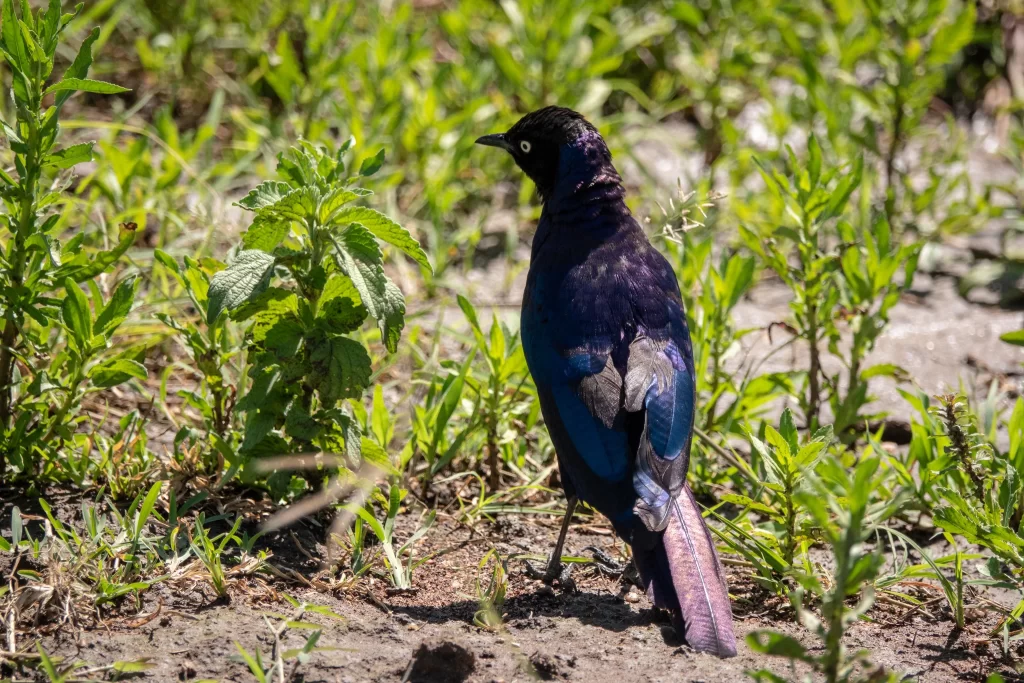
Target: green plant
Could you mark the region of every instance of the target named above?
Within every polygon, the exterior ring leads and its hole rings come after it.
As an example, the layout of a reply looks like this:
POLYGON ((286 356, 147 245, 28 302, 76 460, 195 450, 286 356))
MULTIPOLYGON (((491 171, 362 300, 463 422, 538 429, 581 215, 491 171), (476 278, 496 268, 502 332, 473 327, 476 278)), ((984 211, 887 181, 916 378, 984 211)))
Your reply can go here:
POLYGON ((762 175, 779 210, 791 216, 796 226, 769 224, 758 230, 741 225, 740 233, 747 246, 793 291, 792 320, 786 327, 808 347, 809 358, 804 387, 798 397, 808 427, 819 426, 821 408, 828 401, 834 413, 836 434, 842 436, 865 421, 860 409, 869 402, 868 382, 872 377, 905 375, 895 365, 877 365, 863 369, 862 363, 888 322, 889 311, 912 281, 917 262, 918 245, 902 245, 891 237, 887 221, 870 208, 868 188, 863 182, 863 161, 860 157, 847 169, 824 167, 821 149, 813 135, 808 142, 809 158, 804 166, 790 150, 781 170, 762 167, 762 175), (822 368, 823 342, 827 342, 828 350, 846 366, 846 381, 838 374, 829 377, 822 368), (855 336, 848 352, 840 349, 842 322, 848 322, 855 336), (849 199, 859 188, 863 206, 846 220, 849 199))
MULTIPOLYGON (((195 391, 180 390, 179 394, 202 415, 207 438, 213 438, 215 449, 222 455, 228 452, 234 425, 234 406, 238 388, 231 383, 225 368, 238 354, 224 316, 208 322, 158 312, 157 318, 177 333, 179 338, 188 350, 191 362, 183 365, 201 378, 200 387, 195 391)), ((196 260, 186 256, 183 268, 164 251, 158 249, 154 251, 155 260, 164 267, 184 290, 193 309, 198 312, 207 311, 209 304, 210 278, 224 266, 210 259, 196 260)), ((175 440, 178 446, 192 434, 188 426, 181 426, 175 440)), ((168 366, 161 387, 161 400, 166 401, 167 379, 176 366, 168 366)))
POLYGON ((470 324, 477 348, 486 362, 485 373, 469 373, 465 379, 467 386, 476 396, 473 414, 478 429, 483 432, 483 447, 488 466, 490 491, 495 494, 501 487, 501 462, 517 465, 525 455, 526 440, 520 438, 520 432, 528 431, 539 417, 539 402, 533 399, 536 393, 532 386, 518 333, 512 333, 493 316, 489 333, 485 337, 473 305, 465 297, 458 295, 458 303, 470 324))
MULTIPOLYGON (((867 652, 848 653, 842 640, 848 629, 868 612, 874 601, 873 582, 883 565, 885 559, 879 550, 869 551, 864 544, 874 529, 869 511, 873 488, 877 483, 880 461, 878 457, 863 458, 855 467, 852 478, 846 478, 840 489, 842 496, 821 477, 811 473, 806 474, 806 488, 797 495, 818 525, 831 548, 835 565, 827 591, 820 579, 811 574, 801 576, 801 586, 789 595, 801 622, 820 639, 822 646, 820 654, 810 650, 794 638, 772 631, 756 631, 747 637, 748 645, 755 651, 803 663, 829 683, 852 681, 901 681, 896 674, 871 665, 867 652), (821 597, 820 616, 813 613, 804 603, 805 590, 821 597), (847 606, 848 598, 860 596, 854 607, 847 606)), ((786 679, 767 670, 748 672, 757 681, 779 682, 786 679)))
POLYGON ((211 538, 206 527, 206 520, 204 514, 200 513, 197 517, 190 540, 192 551, 207 569, 209 582, 214 589, 218 598, 224 598, 227 594, 228 582, 225 572, 223 561, 223 557, 227 544, 231 541, 241 544, 240 540, 236 535, 243 520, 239 516, 230 530, 221 534, 216 538, 211 538))
MULTIPOLYGON (((388 577, 393 587, 399 590, 408 590, 412 588, 413 572, 430 557, 418 558, 413 553, 414 545, 423 537, 433 524, 436 517, 436 511, 430 511, 406 541, 397 546, 394 534, 395 522, 401 510, 402 503, 408 492, 395 484, 391 484, 385 489, 374 489, 369 502, 365 505, 350 505, 349 509, 372 531, 381 545, 384 555, 384 561, 389 573, 388 577), (374 516, 373 507, 374 500, 384 508, 385 520, 383 524, 374 516)), ((356 531, 352 538, 360 543, 357 556, 355 546, 352 554, 359 557, 361 563, 362 543, 365 539, 364 532, 356 531)), ((353 572, 364 571, 354 566, 353 572)))
POLYGON ((476 596, 479 607, 474 616, 473 622, 478 626, 490 631, 497 631, 501 629, 504 621, 503 611, 508 585, 508 574, 507 559, 503 559, 495 548, 491 548, 481 559, 477 567, 478 575, 475 580, 476 596), (483 571, 489 567, 490 571, 486 588, 480 581, 479 573, 483 571))
POLYGON ((286 594, 283 596, 295 609, 290 615, 279 615, 281 620, 276 626, 272 627, 268 618, 264 617, 273 639, 273 644, 269 659, 269 666, 265 664, 261 651, 257 648, 252 654, 237 641, 234 643, 241 659, 259 683, 269 683, 274 680, 294 680, 299 666, 309 662, 310 655, 316 652, 326 652, 335 651, 340 648, 324 647, 319 645, 322 629, 302 618, 310 612, 338 619, 343 618, 325 607, 299 602, 286 594), (310 629, 311 631, 301 648, 284 649, 283 638, 288 629, 310 629), (285 662, 292 662, 289 672, 285 674, 285 662))
MULTIPOLYGON (((942 397, 940 410, 942 430, 947 440, 946 451, 959 477, 938 488, 940 500, 934 509, 935 524, 950 534, 959 535, 969 542, 980 546, 992 554, 984 566, 984 573, 990 578, 1020 590, 1024 583, 1024 487, 1018 469, 1024 465, 1024 400, 1018 399, 1008 421, 1009 449, 1002 453, 978 431, 976 417, 961 397, 950 395, 942 397)), ((1024 603, 1022 599, 1011 613, 1019 619, 1024 603)))
MULTIPOLYGON (((394 245, 429 269, 427 258, 411 234, 380 212, 351 203, 372 193, 351 184, 377 171, 384 156, 380 154, 363 163, 357 176, 347 176, 344 157, 351 140, 334 152, 304 142, 280 157, 278 171, 282 180, 264 182, 239 203, 255 216, 231 265, 210 277, 207 299, 207 324, 213 326, 227 312, 237 321, 251 321, 246 340, 249 385, 235 407, 246 417, 244 437, 232 466, 235 470, 252 456, 316 450, 347 453, 350 458, 359 457, 361 441, 354 421, 340 403, 360 397, 371 381, 371 359, 365 346, 351 336, 369 316, 376 320, 382 342, 388 352, 396 351, 404 321, 405 305, 400 291, 383 271, 383 255, 377 239, 394 245)), ((270 481, 278 498, 287 491, 289 483, 270 481)))
MULTIPOLYGON (((5 475, 8 462, 24 473, 34 468, 36 449, 54 448, 49 437, 66 435, 65 417, 81 397, 80 387, 87 377, 86 363, 109 343, 109 336, 131 306, 134 287, 128 287, 111 303, 109 312, 100 310, 98 289, 93 289, 97 317, 90 316, 88 302, 77 285, 108 269, 133 241, 133 229, 125 230, 117 249, 90 258, 82 250, 81 232, 62 246, 56 236, 63 226, 58 208, 67 180, 62 172, 92 158, 92 142, 59 147, 61 109, 75 92, 118 93, 127 89, 87 78, 98 30, 91 32, 61 79, 51 80, 58 45, 67 26, 82 9, 64 15, 57 0, 32 13, 25 2, 18 18, 14 1, 3 2, 0 20, 0 48, 12 75, 15 120, 3 123, 3 134, 14 155, 15 174, 0 172, 0 191, 5 209, 0 219, 7 233, 3 246, 1 305, 5 324, 0 342, 0 425, 4 432, 4 444, 0 451, 0 477, 5 475), (67 328, 69 343, 47 372, 46 361, 33 358, 37 348, 48 349, 47 339, 61 322, 67 328), (62 287, 67 291, 63 301, 50 293, 62 287), (36 419, 52 409, 58 419, 36 419), (54 104, 44 108, 42 100, 52 94, 54 104)), ((129 359, 110 359, 101 384, 108 386, 146 374, 141 365, 129 359)))

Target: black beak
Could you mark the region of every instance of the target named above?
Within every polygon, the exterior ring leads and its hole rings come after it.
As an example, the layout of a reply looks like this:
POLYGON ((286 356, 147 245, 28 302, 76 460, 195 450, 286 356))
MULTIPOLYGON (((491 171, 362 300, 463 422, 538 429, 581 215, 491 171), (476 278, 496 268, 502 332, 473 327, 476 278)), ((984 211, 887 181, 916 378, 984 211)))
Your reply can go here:
POLYGON ((501 148, 509 151, 510 147, 505 134, 501 133, 502 134, 492 134, 483 136, 475 140, 476 144, 501 148))

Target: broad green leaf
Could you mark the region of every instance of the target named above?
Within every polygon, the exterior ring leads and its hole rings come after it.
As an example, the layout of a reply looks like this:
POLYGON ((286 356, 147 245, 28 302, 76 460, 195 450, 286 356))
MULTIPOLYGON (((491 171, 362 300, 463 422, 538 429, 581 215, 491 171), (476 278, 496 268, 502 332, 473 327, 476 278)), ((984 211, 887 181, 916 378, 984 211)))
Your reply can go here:
POLYGON ((326 330, 333 333, 342 334, 355 330, 362 324, 368 313, 366 307, 362 304, 360 294, 350 277, 340 274, 334 274, 328 282, 320 298, 317 319, 326 330))
POLYGON ((272 301, 270 306, 256 315, 251 330, 255 342, 262 344, 264 348, 271 352, 280 359, 284 360, 292 357, 297 354, 303 338, 304 330, 301 322, 292 310, 288 310, 289 302, 294 307, 294 296, 292 301, 286 300, 278 300, 272 301))
POLYGON ((317 199, 317 191, 312 187, 302 187, 292 191, 271 205, 266 207, 262 210, 290 220, 303 221, 316 215, 317 199))
POLYGON ((211 279, 209 289, 209 305, 207 319, 209 323, 215 322, 221 313, 234 308, 252 299, 267 288, 275 263, 274 257, 260 250, 246 250, 239 253, 227 269, 216 273, 211 279))
POLYGON ((311 441, 318 436, 322 428, 320 424, 312 418, 302 405, 300 400, 296 399, 292 403, 286 413, 285 422, 285 432, 290 438, 306 441, 311 441))
POLYGON ((146 379, 148 375, 146 367, 134 360, 122 358, 114 358, 106 361, 92 368, 89 373, 90 378, 95 386, 101 388, 109 388, 123 383, 133 378, 140 379, 146 379))
POLYGON ((131 276, 122 282, 117 288, 108 303, 97 316, 94 327, 95 334, 104 334, 109 336, 125 320, 131 309, 136 293, 139 280, 136 276, 131 276))
POLYGON ((362 176, 370 176, 376 173, 383 165, 385 158, 385 150, 382 148, 372 157, 365 159, 360 166, 359 174, 362 176))
POLYGON ((66 295, 62 303, 61 309, 63 322, 68 327, 77 343, 79 349, 85 351, 92 336, 92 321, 87 299, 82 291, 72 279, 66 277, 64 284, 66 295))
POLYGON ((281 199, 292 191, 291 186, 287 183, 280 181, 265 181, 249 192, 247 196, 240 200, 237 205, 248 210, 253 211, 272 205, 281 199))
POLYGON ((404 322, 405 304, 400 291, 384 274, 380 249, 375 239, 366 229, 359 225, 353 225, 345 233, 342 240, 344 247, 339 250, 339 260, 344 271, 350 277, 370 315, 376 320, 388 350, 393 353, 397 348, 404 322))
POLYGON ((361 225, 378 238, 396 247, 408 255, 425 268, 432 269, 427 256, 418 243, 407 230, 380 212, 366 207, 348 207, 340 211, 335 215, 334 222, 338 224, 357 223, 361 225))
POLYGON ((44 95, 62 91, 85 92, 100 94, 116 94, 130 91, 130 89, 111 83, 89 79, 75 78, 65 78, 65 79, 48 87, 44 92, 44 95))
POLYGON ((360 198, 361 195, 354 191, 344 188, 336 188, 323 198, 318 209, 318 218, 321 224, 325 225, 330 223, 338 210, 346 204, 360 198))
POLYGON ((371 361, 366 349, 359 343, 346 337, 322 335, 311 343, 310 356, 314 371, 313 377, 323 401, 330 403, 345 398, 358 398, 369 384, 371 372, 371 361))
POLYGON ((231 319, 237 322, 245 321, 263 311, 274 307, 282 313, 288 312, 294 313, 298 311, 298 300, 296 295, 289 290, 276 287, 271 287, 249 301, 235 309, 231 313, 231 319))
POLYGON ((401 474, 395 467, 390 460, 387 453, 379 444, 372 440, 362 436, 361 441, 361 454, 364 461, 376 467, 389 476, 398 476, 401 474))
POLYGON ((287 237, 290 230, 290 222, 286 219, 270 214, 261 213, 256 216, 249 228, 242 236, 242 243, 245 249, 254 249, 270 253, 287 237))

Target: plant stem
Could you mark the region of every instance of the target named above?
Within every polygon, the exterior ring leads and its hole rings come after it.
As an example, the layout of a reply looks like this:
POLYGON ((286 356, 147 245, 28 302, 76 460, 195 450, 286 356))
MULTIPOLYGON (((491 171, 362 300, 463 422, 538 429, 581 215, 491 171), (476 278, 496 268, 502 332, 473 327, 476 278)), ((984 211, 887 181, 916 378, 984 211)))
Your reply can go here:
MULTIPOLYGON (((38 106, 28 117, 29 131, 26 142, 27 152, 24 158, 25 173, 22 183, 18 221, 11 252, 7 259, 10 266, 8 276, 10 287, 4 299, 4 328, 0 343, 0 426, 3 430, 5 440, 12 416, 12 381, 15 358, 13 351, 19 337, 21 319, 17 292, 23 284, 26 257, 25 244, 33 229, 35 217, 36 186, 39 175, 38 106)), ((7 443, 0 450, 0 479, 6 470, 7 443)), ((32 84, 32 100, 38 103, 38 78, 32 84)))
POLYGON ((890 225, 894 226, 896 194, 896 189, 894 184, 895 176, 895 159, 902 143, 902 128, 904 116, 903 85, 903 70, 901 67, 899 81, 893 86, 894 110, 892 138, 885 158, 886 186, 886 195, 885 204, 886 218, 890 225))
POLYGON ((792 565, 795 552, 796 518, 796 508, 794 504, 792 483, 788 483, 785 495, 786 513, 786 535, 784 551, 784 558, 789 565, 792 565))

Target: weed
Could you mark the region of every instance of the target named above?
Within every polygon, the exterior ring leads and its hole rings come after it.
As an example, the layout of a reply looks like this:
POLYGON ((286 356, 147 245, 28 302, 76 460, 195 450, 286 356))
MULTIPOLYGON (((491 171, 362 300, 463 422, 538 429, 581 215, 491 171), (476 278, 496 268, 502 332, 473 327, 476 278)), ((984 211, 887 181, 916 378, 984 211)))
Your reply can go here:
POLYGON ((8 233, 4 253, 2 306, 5 324, 0 342, 0 426, 4 431, 4 443, 0 451, 0 477, 5 476, 8 462, 22 473, 35 473, 41 450, 59 450, 60 441, 70 434, 64 419, 82 397, 82 384, 88 380, 101 389, 147 375, 142 365, 131 358, 113 356, 90 368, 89 361, 108 346, 110 337, 129 312, 136 292, 132 283, 125 282, 104 308, 98 288, 92 285, 95 314, 89 311, 89 301, 78 286, 108 269, 134 240, 134 225, 123 229, 117 248, 101 254, 88 255, 83 251, 81 234, 61 245, 54 233, 61 228, 61 214, 54 211, 69 182, 65 171, 92 158, 92 142, 58 147, 60 112, 74 92, 109 94, 127 91, 119 86, 87 78, 98 28, 88 35, 73 62, 60 79, 52 80, 56 52, 65 30, 78 13, 63 14, 57 0, 31 13, 25 3, 21 18, 16 16, 15 2, 9 0, 2 4, 0 45, 12 74, 16 119, 3 123, 3 135, 15 156, 15 175, 0 172, 0 187, 5 209, 1 219, 8 233), (38 360, 36 354, 49 347, 53 329, 67 330, 67 345, 51 359, 38 360), (53 105, 43 109, 42 100, 53 94, 53 105), (52 293, 64 288, 64 299, 54 297, 52 293))

